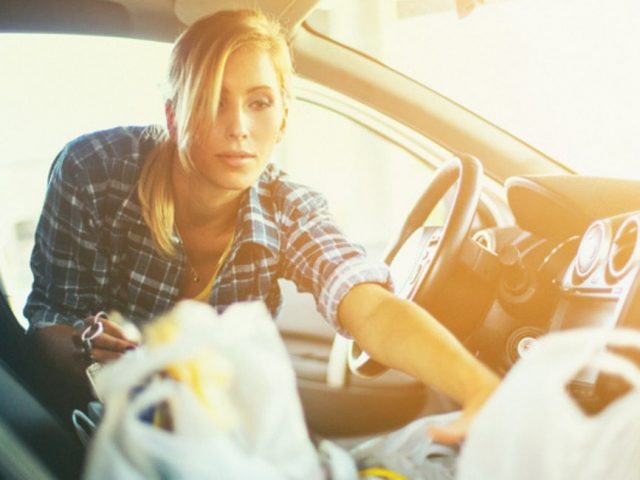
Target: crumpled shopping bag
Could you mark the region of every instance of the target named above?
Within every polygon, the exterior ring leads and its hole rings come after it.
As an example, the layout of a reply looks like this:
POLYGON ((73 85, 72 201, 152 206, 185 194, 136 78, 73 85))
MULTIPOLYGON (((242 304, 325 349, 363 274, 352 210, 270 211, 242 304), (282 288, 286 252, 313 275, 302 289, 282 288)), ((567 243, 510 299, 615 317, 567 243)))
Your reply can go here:
POLYGON ((327 440, 321 441, 317 452, 308 435, 296 387, 294 370, 279 334, 264 305, 260 303, 232 305, 220 316, 208 305, 187 300, 145 330, 143 347, 102 368, 96 377, 96 388, 105 404, 105 413, 91 442, 84 477, 90 479, 141 478, 232 479, 354 480, 379 477, 364 472, 390 471, 398 478, 417 480, 452 480, 456 452, 432 443, 427 432, 428 425, 451 423, 459 413, 428 417, 417 420, 401 429, 372 439, 349 451, 327 440))
POLYGON ((455 470, 457 458, 457 450, 453 448, 432 442, 428 432, 428 427, 436 425, 447 425, 453 422, 459 417, 461 412, 457 411, 450 413, 429 416, 417 419, 400 429, 364 442, 350 450, 350 454, 357 464, 361 472, 369 470, 375 472, 379 467, 393 472, 404 478, 412 480, 453 480, 455 476, 455 470))
POLYGON ((84 477, 91 479, 135 478, 236 479, 323 479, 324 472, 307 432, 296 388, 295 376, 286 351, 275 326, 263 304, 255 303, 232 305, 220 316, 209 305, 185 300, 167 315, 178 328, 159 334, 171 337, 168 342, 156 341, 154 347, 147 345, 102 368, 96 379, 96 387, 105 404, 105 413, 89 449, 84 477), (146 418, 150 411, 157 411, 160 405, 169 406, 169 430, 158 427, 146 418), (194 368, 194 363, 204 363, 206 368, 194 368))
POLYGON ((606 349, 611 346, 640 349, 640 332, 631 330, 610 330, 599 328, 583 328, 546 335, 515 365, 475 419, 461 452, 458 467, 458 480, 490 479, 495 480, 603 480, 627 480, 640 478, 640 370, 633 362, 606 349), (569 394, 567 384, 587 367, 617 374, 631 386, 627 392, 593 415, 588 415, 569 394))

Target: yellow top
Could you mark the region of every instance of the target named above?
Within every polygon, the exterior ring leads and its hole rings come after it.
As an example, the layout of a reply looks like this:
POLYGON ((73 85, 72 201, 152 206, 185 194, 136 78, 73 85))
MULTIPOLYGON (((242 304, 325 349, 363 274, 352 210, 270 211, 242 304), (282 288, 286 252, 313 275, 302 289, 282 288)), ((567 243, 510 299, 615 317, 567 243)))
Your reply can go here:
POLYGON ((212 289, 214 284, 217 277, 217 270, 207 284, 197 295, 193 297, 193 299, 199 301, 207 303, 211 294, 212 289))
POLYGON ((193 297, 194 300, 203 302, 208 303, 212 290, 222 265, 223 264, 231 249, 235 235, 236 234, 232 234, 230 240, 225 249, 221 255, 216 267, 216 270, 207 284, 198 294, 193 297))

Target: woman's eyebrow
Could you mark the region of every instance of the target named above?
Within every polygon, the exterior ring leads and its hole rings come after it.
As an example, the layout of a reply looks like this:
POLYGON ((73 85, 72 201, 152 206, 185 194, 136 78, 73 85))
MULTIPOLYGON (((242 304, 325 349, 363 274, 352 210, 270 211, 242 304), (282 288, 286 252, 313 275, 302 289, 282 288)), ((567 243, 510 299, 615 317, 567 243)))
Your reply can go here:
MULTIPOLYGON (((265 85, 257 85, 249 88, 244 91, 247 93, 252 93, 256 91, 265 90, 272 91, 274 90, 272 86, 264 84, 265 85)), ((222 94, 223 93, 228 93, 229 89, 228 88, 223 86, 221 89, 222 94)))
POLYGON ((273 91, 273 87, 269 85, 257 85, 259 86, 252 87, 247 90, 248 93, 250 93, 261 90, 266 90, 273 91))

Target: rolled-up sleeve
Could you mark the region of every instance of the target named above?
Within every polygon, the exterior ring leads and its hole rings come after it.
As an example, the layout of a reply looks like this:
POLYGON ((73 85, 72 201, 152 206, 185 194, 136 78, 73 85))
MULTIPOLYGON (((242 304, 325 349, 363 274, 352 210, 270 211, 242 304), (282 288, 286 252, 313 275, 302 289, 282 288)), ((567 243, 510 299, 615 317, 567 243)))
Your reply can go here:
POLYGON ((343 298, 354 286, 364 283, 378 283, 388 289, 393 290, 389 269, 383 262, 369 259, 362 247, 348 241, 340 230, 331 216, 324 197, 312 191, 300 189, 293 192, 289 197, 290 205, 282 219, 284 236, 283 241, 284 277, 292 280, 300 291, 309 292, 314 296, 318 310, 338 331, 345 334, 338 321, 338 307, 343 298))

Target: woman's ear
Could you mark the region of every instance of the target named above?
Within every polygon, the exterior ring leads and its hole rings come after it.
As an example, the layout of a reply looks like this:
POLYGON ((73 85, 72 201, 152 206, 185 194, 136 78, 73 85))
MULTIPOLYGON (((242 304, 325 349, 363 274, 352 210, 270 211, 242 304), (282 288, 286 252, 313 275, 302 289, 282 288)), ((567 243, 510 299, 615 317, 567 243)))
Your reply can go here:
POLYGON ((281 124, 277 135, 276 142, 279 143, 282 139, 284 135, 286 128, 289 111, 288 104, 283 105, 283 115, 281 124))
POLYGON ((170 137, 171 141, 176 142, 176 136, 175 113, 173 103, 170 99, 165 102, 165 113, 167 129, 170 137))

